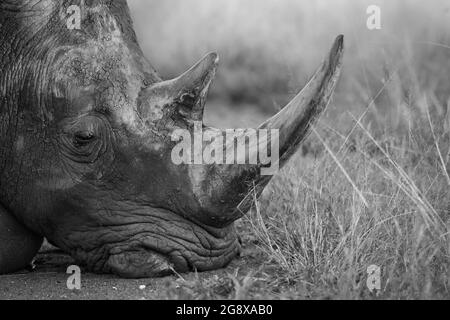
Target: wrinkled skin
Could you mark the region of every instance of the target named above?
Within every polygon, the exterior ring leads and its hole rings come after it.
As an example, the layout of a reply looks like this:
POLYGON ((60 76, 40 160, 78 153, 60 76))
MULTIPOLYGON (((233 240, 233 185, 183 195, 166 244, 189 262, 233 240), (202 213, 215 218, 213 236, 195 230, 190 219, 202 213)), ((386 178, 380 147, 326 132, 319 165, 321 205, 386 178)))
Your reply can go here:
MULTIPOLYGON (((171 81, 162 81, 142 53, 134 33, 126 1, 86 0, 82 9, 82 30, 69 30, 66 26, 66 8, 81 1, 39 0, 5 0, 0 3, 0 143, 0 273, 12 272, 26 266, 37 252, 43 237, 70 254, 82 265, 94 272, 113 273, 125 277, 152 277, 165 275, 172 272, 203 271, 224 267, 240 252, 240 246, 233 223, 249 210, 254 193, 260 194, 271 178, 260 175, 261 165, 212 165, 206 166, 175 165, 170 158, 174 144, 170 134, 177 129, 193 130, 194 121, 202 121, 206 97, 218 63, 217 54, 210 54, 185 74, 171 81)), ((281 149, 280 166, 284 165, 308 134, 310 127, 324 111, 338 79, 344 42, 341 36, 336 42, 329 56, 310 83, 294 101, 275 117, 267 121, 261 128, 280 129, 281 149)))

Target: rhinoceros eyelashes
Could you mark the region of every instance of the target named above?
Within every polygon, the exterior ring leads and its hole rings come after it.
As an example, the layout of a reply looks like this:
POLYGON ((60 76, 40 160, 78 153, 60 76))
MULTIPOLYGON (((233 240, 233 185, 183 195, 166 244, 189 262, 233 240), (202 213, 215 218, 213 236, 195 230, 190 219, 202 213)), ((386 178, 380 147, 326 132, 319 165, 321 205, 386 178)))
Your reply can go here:
POLYGON ((101 148, 101 140, 97 138, 97 137, 93 132, 87 131, 76 131, 76 132, 68 135, 65 140, 65 148, 72 156, 79 157, 85 157, 89 156, 94 153, 96 153, 96 150, 101 148))
POLYGON ((81 146, 79 147, 85 146, 95 141, 95 137, 96 138, 93 132, 83 131, 79 131, 74 134, 74 144, 77 146, 81 146))
POLYGON ((74 141, 79 144, 81 145, 90 143, 90 142, 94 141, 95 137, 94 133, 93 132, 85 131, 79 131, 75 133, 74 137, 74 141))

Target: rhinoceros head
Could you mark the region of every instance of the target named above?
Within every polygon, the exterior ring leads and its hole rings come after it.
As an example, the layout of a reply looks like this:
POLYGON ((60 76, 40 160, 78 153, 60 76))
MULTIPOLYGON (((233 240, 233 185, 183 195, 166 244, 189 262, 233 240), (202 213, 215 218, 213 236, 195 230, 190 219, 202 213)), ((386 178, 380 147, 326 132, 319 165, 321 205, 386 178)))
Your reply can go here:
MULTIPOLYGON (((249 210, 254 194, 259 195, 272 177, 261 175, 262 164, 181 164, 173 162, 174 132, 181 130, 193 133, 200 123, 200 130, 211 130, 202 124, 206 97, 218 64, 218 54, 211 53, 178 78, 163 82, 145 58, 138 44, 125 0, 63 0, 3 0, 0 5, 0 57, 1 139, 0 168, 0 202, 31 230, 45 237, 93 271, 112 272, 125 277, 147 277, 164 275, 172 271, 207 270, 223 267, 239 253, 240 247, 233 223, 249 210), (70 28, 67 19, 72 5, 80 6, 81 28, 70 28)), ((301 93, 278 114, 261 125, 260 129, 279 130, 279 165, 284 165, 306 137, 311 126, 325 110, 338 79, 342 60, 343 38, 339 36, 326 60, 301 93)))

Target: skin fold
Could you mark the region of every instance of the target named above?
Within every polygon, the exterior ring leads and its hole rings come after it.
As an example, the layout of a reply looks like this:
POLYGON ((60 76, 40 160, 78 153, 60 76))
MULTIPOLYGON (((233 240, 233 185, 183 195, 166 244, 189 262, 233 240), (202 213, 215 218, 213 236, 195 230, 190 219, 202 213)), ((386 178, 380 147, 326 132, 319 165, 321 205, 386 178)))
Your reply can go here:
MULTIPOLYGON (((0 157, 0 274, 15 271, 27 265, 36 253, 44 237, 74 257, 80 265, 93 272, 111 273, 130 278, 165 276, 173 272, 204 271, 225 267, 241 250, 233 222, 249 211, 255 191, 259 196, 271 177, 261 175, 262 165, 175 165, 170 156, 176 143, 170 139, 175 130, 182 129, 193 132, 195 122, 202 121, 207 95, 218 65, 218 54, 209 54, 180 77, 164 82, 143 55, 135 35, 126 0, 59 1, 51 0, 4 0, 0 4, 0 157), (81 8, 81 30, 67 28, 67 7, 78 4, 81 8)), ((336 39, 330 53, 309 83, 289 105, 273 118, 262 124, 261 128, 280 130, 280 167, 284 165, 300 146, 328 104, 339 77, 343 52, 343 36, 336 39)))

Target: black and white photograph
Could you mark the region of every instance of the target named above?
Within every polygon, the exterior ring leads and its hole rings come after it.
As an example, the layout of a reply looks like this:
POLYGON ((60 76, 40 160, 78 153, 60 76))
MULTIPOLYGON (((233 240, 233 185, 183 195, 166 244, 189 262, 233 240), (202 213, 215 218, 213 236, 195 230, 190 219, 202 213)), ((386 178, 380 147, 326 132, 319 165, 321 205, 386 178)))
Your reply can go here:
POLYGON ((183 317, 270 316, 281 312, 276 302, 331 300, 450 300, 450 0, 377 0, 0 0, 0 300, 92 300, 173 301, 165 313, 183 317))

